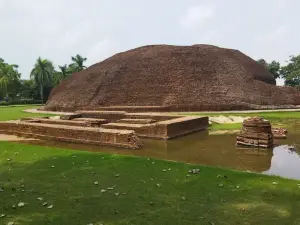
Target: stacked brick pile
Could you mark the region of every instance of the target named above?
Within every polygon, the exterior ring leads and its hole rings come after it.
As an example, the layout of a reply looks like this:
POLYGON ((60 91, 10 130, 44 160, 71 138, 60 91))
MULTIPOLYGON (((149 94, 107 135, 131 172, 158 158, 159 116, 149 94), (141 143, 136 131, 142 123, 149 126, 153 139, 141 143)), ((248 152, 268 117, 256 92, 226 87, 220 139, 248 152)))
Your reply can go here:
POLYGON ((267 148, 269 148, 273 146, 273 137, 272 128, 270 122, 260 117, 253 117, 246 120, 244 120, 242 129, 240 133, 238 134, 237 139, 237 145, 248 146, 267 148))

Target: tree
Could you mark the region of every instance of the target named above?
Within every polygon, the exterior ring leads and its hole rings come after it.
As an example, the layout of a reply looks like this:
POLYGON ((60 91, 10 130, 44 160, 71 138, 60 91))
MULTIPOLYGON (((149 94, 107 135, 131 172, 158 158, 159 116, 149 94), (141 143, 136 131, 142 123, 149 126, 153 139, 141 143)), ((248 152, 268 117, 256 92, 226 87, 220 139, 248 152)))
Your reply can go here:
POLYGON ((1 58, 0 59, 0 93, 2 97, 7 97, 8 93, 8 91, 13 91, 14 87, 16 90, 16 86, 19 82, 20 77, 20 73, 18 71, 18 66, 14 64, 11 64, 11 65, 7 63, 1 58))
POLYGON ((300 55, 296 56, 290 56, 290 58, 287 65, 282 67, 281 70, 282 77, 285 79, 285 85, 289 86, 293 86, 299 88, 300 88, 300 55))
POLYGON ((69 67, 72 72, 78 72, 84 69, 86 69, 86 66, 84 66, 84 62, 88 59, 86 58, 84 58, 78 54, 74 57, 71 57, 71 58, 73 62, 73 63, 69 65, 69 67))
POLYGON ((63 80, 69 76, 72 72, 69 67, 65 64, 64 66, 59 66, 59 71, 55 72, 53 75, 53 86, 55 86, 61 82, 63 80))
POLYGON ((35 100, 39 99, 40 91, 39 91, 37 86, 34 81, 35 80, 22 80, 20 81, 21 85, 20 96, 22 99, 30 100, 28 99, 35 99, 35 100))
POLYGON ((55 71, 52 62, 46 59, 41 59, 43 58, 39 57, 36 62, 33 69, 32 70, 30 76, 35 82, 38 87, 39 85, 42 103, 44 103, 44 87, 50 84, 52 79, 51 79, 55 71))
POLYGON ((275 79, 280 78, 280 63, 276 61, 272 61, 271 63, 266 62, 266 60, 262 59, 257 60, 258 63, 262 65, 273 75, 275 79))

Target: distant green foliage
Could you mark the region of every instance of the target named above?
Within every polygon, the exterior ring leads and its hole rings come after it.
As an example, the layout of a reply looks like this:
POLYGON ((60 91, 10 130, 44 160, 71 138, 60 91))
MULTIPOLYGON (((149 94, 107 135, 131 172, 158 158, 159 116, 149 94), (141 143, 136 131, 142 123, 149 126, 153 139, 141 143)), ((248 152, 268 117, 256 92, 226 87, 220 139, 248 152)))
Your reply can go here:
POLYGON ((280 77, 280 63, 276 61, 272 61, 271 63, 266 62, 264 59, 259 59, 257 62, 265 67, 274 77, 276 79, 280 77))
POLYGON ((9 64, 5 62, 1 57, 0 60, 0 97, 2 97, 3 98, 8 96, 8 91, 12 91, 16 89, 19 83, 20 75, 20 74, 18 71, 18 65, 13 64, 9 64))
POLYGON ((287 65, 282 67, 281 70, 282 77, 285 79, 285 85, 289 86, 293 86, 299 88, 300 90, 300 55, 296 56, 291 56, 289 60, 287 65))
POLYGON ((51 84, 52 80, 52 77, 55 72, 54 67, 52 62, 46 59, 41 59, 43 58, 39 57, 36 62, 31 72, 30 77, 35 81, 36 85, 40 87, 40 93, 42 102, 44 102, 44 87, 47 85, 51 84))
POLYGON ((82 70, 86 69, 86 66, 84 66, 84 62, 88 59, 81 56, 78 53, 75 57, 71 57, 71 58, 73 62, 73 63, 69 65, 69 69, 73 72, 78 72, 82 70))

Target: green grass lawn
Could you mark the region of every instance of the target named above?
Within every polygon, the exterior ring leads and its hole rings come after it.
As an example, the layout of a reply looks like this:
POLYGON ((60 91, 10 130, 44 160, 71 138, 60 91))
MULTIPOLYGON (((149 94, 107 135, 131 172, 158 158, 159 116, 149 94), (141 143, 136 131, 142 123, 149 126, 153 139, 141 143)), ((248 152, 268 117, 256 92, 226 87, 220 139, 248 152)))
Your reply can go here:
POLYGON ((37 108, 39 107, 36 105, 24 105, 22 106, 0 106, 0 121, 13 120, 19 119, 23 117, 29 117, 44 116, 48 116, 45 114, 36 114, 23 112, 23 110, 37 108))
POLYGON ((0 220, 0 224, 7 224, 12 221, 17 225, 61 225, 92 224, 96 225, 145 224, 173 225, 178 224, 188 225, 203 224, 260 224, 265 225, 272 224, 300 224, 300 181, 288 180, 280 178, 240 172, 225 169, 191 165, 146 158, 138 158, 126 156, 102 154, 19 144, 4 142, 0 142, 0 186, 3 191, 0 192, 0 214, 6 214, 0 220), (195 175, 187 176, 188 171, 193 168, 200 168, 201 172, 195 175), (25 202, 25 207, 18 207, 19 202, 25 202), (46 207, 53 205, 52 210, 46 207), (47 205, 43 206, 46 201, 47 205))

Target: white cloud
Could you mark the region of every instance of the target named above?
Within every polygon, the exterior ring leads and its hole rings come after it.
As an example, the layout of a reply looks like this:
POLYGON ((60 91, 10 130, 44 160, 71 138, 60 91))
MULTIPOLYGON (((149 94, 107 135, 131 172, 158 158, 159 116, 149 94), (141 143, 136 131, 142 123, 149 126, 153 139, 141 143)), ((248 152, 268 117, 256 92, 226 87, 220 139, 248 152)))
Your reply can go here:
POLYGON ((105 39, 99 41, 92 45, 91 46, 88 51, 87 50, 86 56, 88 60, 87 62, 89 65, 97 63, 115 54, 119 52, 118 44, 114 42, 110 39, 109 38, 105 38, 105 39))
POLYGON ((276 84, 279 86, 284 86, 284 79, 280 78, 279 78, 277 79, 276 80, 276 84))
POLYGON ((215 10, 214 7, 206 5, 197 5, 189 8, 188 9, 183 16, 180 21, 181 26, 185 28, 192 28, 195 26, 207 21, 207 20, 211 19, 214 15, 215 10))

